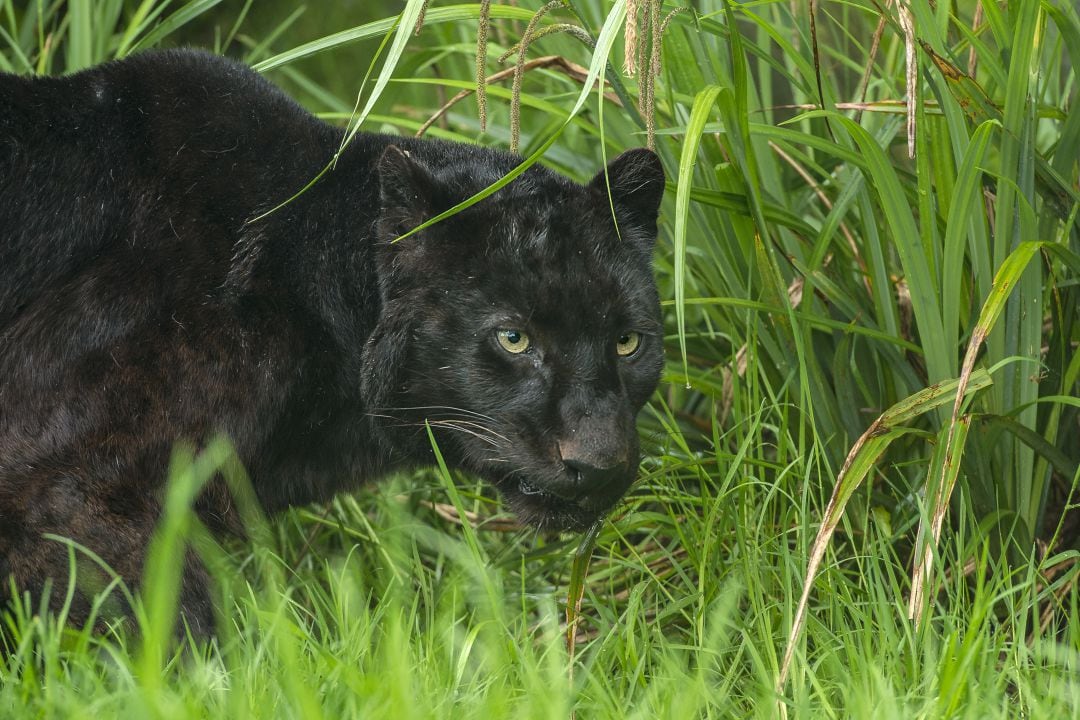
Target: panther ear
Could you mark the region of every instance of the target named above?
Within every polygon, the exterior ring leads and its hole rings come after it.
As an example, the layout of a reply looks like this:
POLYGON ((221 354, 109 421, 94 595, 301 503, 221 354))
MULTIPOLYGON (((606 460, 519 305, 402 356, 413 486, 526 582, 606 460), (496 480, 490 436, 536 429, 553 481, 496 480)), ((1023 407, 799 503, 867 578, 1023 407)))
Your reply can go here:
POLYGON ((435 182, 427 168, 407 151, 390 144, 382 153, 377 166, 384 229, 397 235, 404 234, 424 221, 430 210, 434 192, 435 182))
POLYGON ((665 174, 658 156, 647 148, 635 148, 624 152, 610 162, 605 171, 601 171, 589 182, 589 188, 601 193, 606 197, 610 187, 610 196, 620 220, 627 219, 655 238, 655 226, 665 186, 665 174))

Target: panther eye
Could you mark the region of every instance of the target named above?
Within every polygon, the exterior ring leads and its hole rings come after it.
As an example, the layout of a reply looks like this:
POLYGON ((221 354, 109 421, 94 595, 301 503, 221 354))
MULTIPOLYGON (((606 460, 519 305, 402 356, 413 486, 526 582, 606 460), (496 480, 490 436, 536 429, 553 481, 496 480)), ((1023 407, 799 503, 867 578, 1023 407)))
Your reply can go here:
POLYGON ((620 336, 617 341, 616 348, 617 354, 622 357, 627 357, 633 354, 637 350, 640 345, 641 340, 641 336, 638 332, 630 331, 620 336))
POLYGON ((526 351, 530 346, 530 341, 527 335, 519 330, 515 329, 503 329, 496 332, 498 341, 502 348, 508 352, 514 354, 520 354, 526 351))

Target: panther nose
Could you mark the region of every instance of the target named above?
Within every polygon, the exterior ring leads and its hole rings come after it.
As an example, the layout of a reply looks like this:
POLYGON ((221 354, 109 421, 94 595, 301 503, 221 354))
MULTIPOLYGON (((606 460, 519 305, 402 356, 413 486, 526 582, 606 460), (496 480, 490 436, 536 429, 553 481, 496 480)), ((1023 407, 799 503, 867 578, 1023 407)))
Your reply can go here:
POLYGON ((582 493, 591 494, 601 490, 613 481, 625 475, 626 468, 625 463, 615 463, 608 465, 598 465, 583 459, 571 458, 564 458, 564 465, 574 483, 582 493))
POLYGON ((585 498, 597 499, 606 498, 611 495, 621 495, 628 468, 627 463, 613 462, 609 464, 600 464, 594 460, 573 458, 562 458, 565 471, 559 476, 548 480, 543 488, 549 492, 566 500, 579 501, 585 498))
POLYGON ((606 496, 609 490, 617 489, 621 492, 629 468, 627 448, 620 446, 609 438, 605 438, 606 442, 587 441, 583 442, 580 438, 558 442, 558 452, 566 471, 551 490, 565 498, 600 497, 606 496))

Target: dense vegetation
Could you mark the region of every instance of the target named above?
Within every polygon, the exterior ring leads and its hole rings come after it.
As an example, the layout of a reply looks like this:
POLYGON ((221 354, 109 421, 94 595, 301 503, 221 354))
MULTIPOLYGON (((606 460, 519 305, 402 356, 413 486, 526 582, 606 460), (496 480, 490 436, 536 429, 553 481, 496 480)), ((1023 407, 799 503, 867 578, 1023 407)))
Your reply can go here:
POLYGON ((1079 16, 1069 0, 733 2, 701 0, 692 9, 645 0, 568 0, 542 3, 456 4, 409 2, 315 3, 123 0, 0 0, 0 70, 59 74, 156 45, 199 44, 246 59, 327 120, 509 147, 581 180, 624 148, 653 143, 670 176, 656 261, 670 329, 668 372, 641 425, 648 458, 628 499, 594 537, 546 536, 516 527, 488 490, 469 478, 429 471, 267 521, 252 511, 253 541, 217 546, 187 512, 187 501, 211 472, 241 476, 223 445, 175 463, 168 506, 140 605, 139 627, 100 636, 21 606, 5 617, 9 647, 0 656, 0 713, 7 717, 399 716, 630 717, 1071 717, 1080 713, 1080 534, 1074 507, 1080 472, 1080 223, 1079 16), (175 569, 189 540, 214 568, 226 613, 218 640, 174 649, 175 569), (478 43, 488 84, 482 122, 476 89, 478 43), (581 588, 581 612, 567 630, 565 606, 581 588))

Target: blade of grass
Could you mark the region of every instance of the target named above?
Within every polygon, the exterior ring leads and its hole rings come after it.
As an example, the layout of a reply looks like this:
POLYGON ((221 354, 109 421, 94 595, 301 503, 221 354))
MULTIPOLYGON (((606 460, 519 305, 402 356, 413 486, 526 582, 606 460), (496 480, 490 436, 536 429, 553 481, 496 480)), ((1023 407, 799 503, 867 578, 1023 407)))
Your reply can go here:
MULTIPOLYGON (((427 0, 407 0, 406 5, 399 15, 394 36, 381 70, 363 108, 351 122, 351 126, 343 138, 338 152, 338 156, 357 134, 361 126, 386 87, 413 33, 414 29, 427 0)), ((359 94, 356 102, 359 104, 359 94)))
POLYGON ((69 22, 66 49, 66 71, 72 72, 88 67, 93 64, 93 55, 92 48, 94 32, 91 9, 89 0, 71 0, 67 17, 69 22))
POLYGON ((566 634, 565 639, 568 663, 567 668, 569 682, 573 684, 574 663, 576 646, 577 630, 581 613, 581 606, 588 575, 588 570, 600 531, 606 521, 602 519, 592 525, 582 536, 574 556, 567 591, 566 620, 566 634))
POLYGON ((968 254, 976 278, 989 278, 991 274, 989 257, 985 247, 965 242, 972 224, 984 222, 984 217, 980 210, 982 203, 982 167, 987 158, 993 131, 1000 128, 1000 122, 988 120, 978 126, 973 134, 959 170, 954 188, 955 192, 945 227, 941 280, 942 284, 941 296, 942 308, 948 315, 944 322, 945 343, 947 348, 958 348, 960 328, 966 324, 966 318, 960 317, 960 298, 965 250, 968 254))
POLYGON ((132 15, 115 51, 114 56, 120 58, 128 54, 135 42, 136 37, 162 12, 169 2, 159 2, 159 0, 143 0, 132 15))
POLYGON ((697 162, 703 127, 707 121, 718 97, 724 89, 716 85, 711 85, 699 91, 694 99, 682 147, 678 171, 674 241, 674 284, 677 331, 686 382, 690 381, 686 345, 685 314, 685 288, 686 256, 690 194, 693 186, 693 173, 697 162))
MULTIPOLYGON (((970 427, 971 415, 964 415, 942 428, 938 435, 930 465, 925 494, 931 508, 937 507, 950 496, 959 474, 962 456, 970 427)), ((930 572, 933 555, 937 547, 937 536, 931 539, 926 534, 921 522, 916 537, 916 548, 914 556, 916 560, 911 592, 908 605, 908 615, 919 628, 928 598, 933 597, 931 586, 933 581, 930 572)), ((940 534, 940 524, 935 524, 934 529, 940 534)))
MULTIPOLYGON (((345 45, 359 41, 383 36, 397 25, 397 16, 382 19, 323 37, 296 47, 266 59, 253 66, 256 71, 264 73, 274 68, 345 45)), ((448 23, 456 23, 465 20, 476 20, 479 16, 480 4, 462 4, 445 7, 430 8, 425 15, 424 27, 448 23)), ((491 9, 491 18, 527 21, 532 17, 532 11, 508 5, 493 5, 491 9)))
POLYGON ((154 46, 164 38, 175 33, 181 27, 189 23, 219 4, 222 0, 195 0, 186 4, 170 15, 132 47, 132 51, 154 46))

